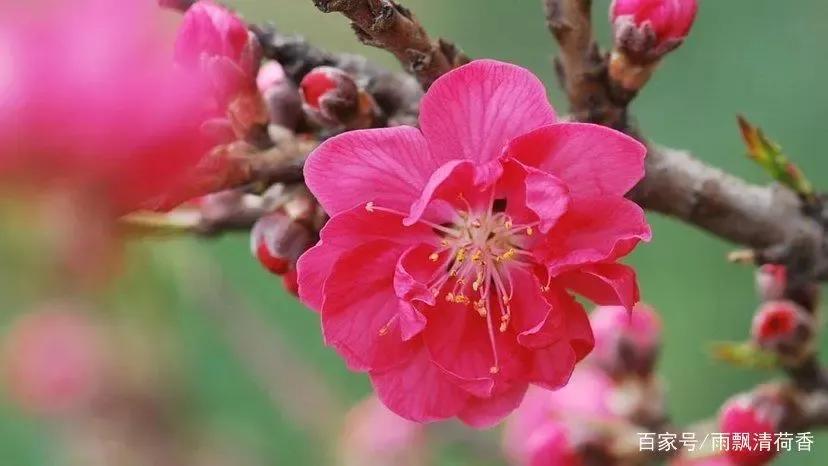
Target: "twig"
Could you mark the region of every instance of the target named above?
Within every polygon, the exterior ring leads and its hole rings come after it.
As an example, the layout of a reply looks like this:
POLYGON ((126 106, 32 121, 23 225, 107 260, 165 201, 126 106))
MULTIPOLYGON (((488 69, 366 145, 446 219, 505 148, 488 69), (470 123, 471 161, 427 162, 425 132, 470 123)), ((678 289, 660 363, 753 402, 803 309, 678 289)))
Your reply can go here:
POLYGON ((325 13, 339 12, 352 21, 352 26, 359 40, 364 44, 384 49, 394 54, 406 70, 414 74, 424 89, 428 88, 437 78, 451 69, 467 62, 468 58, 451 43, 442 39, 432 40, 412 12, 395 1, 387 0, 313 0, 316 7, 325 13))

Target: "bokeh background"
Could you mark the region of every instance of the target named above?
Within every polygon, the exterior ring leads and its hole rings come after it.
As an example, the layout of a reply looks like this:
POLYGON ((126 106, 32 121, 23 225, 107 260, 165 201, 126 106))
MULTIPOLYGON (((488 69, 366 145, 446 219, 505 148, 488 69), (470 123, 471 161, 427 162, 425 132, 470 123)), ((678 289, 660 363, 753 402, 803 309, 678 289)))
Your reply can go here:
MULTIPOLYGON (((344 410, 370 392, 365 376, 349 373, 334 352, 322 346, 318 318, 283 291, 280 280, 264 271, 250 256, 247 236, 238 234, 212 240, 174 239, 135 242, 124 262, 126 272, 110 299, 114 307, 134 309, 153 344, 164 341, 164 368, 153 372, 153 361, 143 361, 152 376, 174 380, 183 416, 215 438, 215 444, 256 457, 249 465, 330 465, 336 441, 332 436, 344 410)), ((782 2, 775 0, 701 0, 700 15, 688 42, 667 60, 633 106, 643 132, 657 142, 691 150, 701 159, 760 184, 768 179, 745 158, 734 115, 741 112, 779 141, 819 189, 828 189, 828 156, 824 153, 828 110, 826 38, 828 31, 828 3, 821 0, 782 2)), ((640 247, 630 260, 638 269, 644 298, 663 314, 665 346, 659 372, 668 384, 670 408, 679 424, 711 416, 728 396, 778 374, 737 369, 712 360, 706 350, 712 341, 745 339, 755 304, 752 269, 727 263, 723 258, 733 247, 696 229, 654 214, 648 214, 655 231, 653 243, 640 247)), ((555 47, 544 25, 539 0, 405 0, 434 36, 450 37, 472 57, 489 57, 513 62, 534 70, 548 85, 551 100, 563 113, 566 103, 556 85, 550 62, 555 47)), ((252 22, 273 21, 281 31, 301 33, 318 45, 331 50, 363 53, 391 67, 398 66, 388 54, 359 45, 341 16, 320 14, 309 0, 238 0, 230 2, 252 22)), ((23 413, 9 403, 0 402, 0 465, 41 466, 60 464, 62 452, 48 423, 23 413)), ((0 255, 0 325, 7 325, 15 305, 14 296, 26 283, 25 275, 0 255)), ((496 458, 481 458, 474 445, 461 441, 440 443, 436 463, 445 466, 501 464, 496 458)), ((828 434, 817 434, 813 452, 783 456, 774 464, 803 466, 828 464, 828 434)), ((595 1, 595 22, 604 45, 608 43, 607 0, 595 1)), ((499 442, 496 433, 480 433, 483 442, 499 442)), ((14 245, 14 237, 0 239, 14 245)))

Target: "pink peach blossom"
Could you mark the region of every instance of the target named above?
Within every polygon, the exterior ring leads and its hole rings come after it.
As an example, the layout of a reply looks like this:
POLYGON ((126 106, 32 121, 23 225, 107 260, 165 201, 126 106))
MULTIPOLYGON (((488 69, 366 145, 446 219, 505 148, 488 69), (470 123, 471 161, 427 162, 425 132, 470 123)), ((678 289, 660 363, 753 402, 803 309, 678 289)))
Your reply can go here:
POLYGON ((83 313, 62 308, 54 308, 26 315, 16 320, 5 336, 2 353, 5 385, 10 396, 23 408, 41 414, 56 414, 79 406, 88 401, 99 384, 103 371, 102 338, 93 321, 83 313))
POLYGON ((768 449, 760 448, 757 438, 757 434, 765 434, 772 438, 777 429, 781 413, 780 403, 768 402, 772 400, 764 397, 755 397, 749 395, 738 395, 727 401, 722 408, 719 418, 719 427, 722 432, 732 434, 750 434, 750 444, 743 449, 728 449, 726 453, 734 462, 744 466, 758 466, 768 463, 777 453, 772 443, 768 449))
POLYGON ((639 300, 634 270, 615 262, 651 236, 642 209, 622 196, 643 177, 644 146, 619 132, 596 125, 558 122, 542 83, 524 68, 484 59, 453 70, 435 82, 421 101, 420 128, 400 127, 346 132, 323 143, 306 161, 305 182, 331 218, 321 233, 321 241, 301 257, 298 264, 300 296, 307 305, 320 312, 325 342, 336 349, 352 370, 368 372, 379 397, 393 412, 420 423, 455 417, 475 427, 492 426, 519 405, 530 383, 551 389, 565 385, 576 363, 589 354, 594 342, 585 311, 568 290, 575 291, 601 304, 631 307, 639 300))
POLYGON ((170 44, 159 37, 157 6, 144 1, 79 0, 71 2, 35 0, 0 6, 0 184, 10 188, 84 190, 97 199, 104 199, 119 213, 149 206, 151 200, 173 188, 202 158, 205 148, 198 128, 202 113, 199 80, 184 76, 174 68, 169 52, 170 44))
POLYGON ((528 391, 523 403, 512 415, 507 423, 504 433, 504 447, 507 454, 515 464, 526 465, 531 464, 531 452, 536 446, 532 439, 537 436, 544 437, 548 434, 535 434, 548 430, 550 425, 556 426, 552 430, 566 429, 566 426, 581 425, 589 425, 596 422, 607 422, 622 419, 612 404, 614 386, 612 380, 600 370, 587 366, 580 366, 574 372, 568 384, 562 388, 554 391, 533 388, 528 391))
POLYGON ((341 441, 341 458, 343 464, 357 466, 411 466, 424 465, 425 433, 422 425, 400 417, 388 409, 373 396, 362 401, 350 411, 347 417, 341 441))

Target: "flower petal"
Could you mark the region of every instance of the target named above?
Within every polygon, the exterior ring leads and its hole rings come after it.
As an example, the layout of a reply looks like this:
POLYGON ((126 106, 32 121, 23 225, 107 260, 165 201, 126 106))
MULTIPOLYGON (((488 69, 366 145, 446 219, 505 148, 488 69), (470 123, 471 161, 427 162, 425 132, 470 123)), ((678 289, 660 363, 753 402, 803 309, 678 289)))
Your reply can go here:
POLYGON ((542 233, 548 232, 565 213, 570 206, 570 198, 568 188, 561 180, 546 172, 513 160, 509 160, 504 171, 501 189, 505 191, 507 197, 510 201, 507 205, 507 213, 515 219, 523 222, 526 216, 520 211, 523 206, 532 213, 532 219, 527 221, 539 221, 538 229, 542 233))
POLYGON ((549 103, 543 83, 528 70, 514 65, 491 60, 478 60, 445 74, 433 84, 421 101, 420 126, 433 153, 443 161, 462 158, 481 164, 498 158, 510 140, 533 129, 556 122, 554 111, 549 103))
POLYGON ((612 264, 597 264, 583 267, 575 271, 565 273, 555 279, 558 284, 572 290, 599 305, 616 305, 624 307, 631 312, 633 307, 640 299, 635 270, 625 264, 612 264))
POLYGON ((422 191, 410 207, 409 216, 404 219, 404 225, 413 225, 425 216, 434 223, 443 223, 452 219, 456 214, 456 209, 465 207, 461 202, 461 195, 474 205, 480 201, 480 189, 474 189, 475 183, 475 167, 471 162, 464 160, 453 160, 442 165, 431 176, 422 191))
POLYGON ((438 367, 431 363, 428 352, 422 347, 411 359, 401 365, 385 371, 371 371, 370 377, 378 397, 389 409, 402 417, 417 422, 431 422, 456 416, 463 408, 469 397, 467 393, 452 383, 446 375, 438 367))
POLYGON ((325 299, 322 309, 322 324, 325 343, 336 348, 352 370, 359 371, 387 369, 407 360, 414 354, 414 344, 402 340, 398 318, 398 301, 393 288, 393 272, 401 252, 391 242, 379 240, 359 246, 344 254, 338 259, 324 288, 325 299))
POLYGON ((419 195, 432 173, 439 165, 433 158, 421 133, 416 128, 401 126, 399 127, 345 132, 322 143, 307 159, 304 170, 306 183, 327 213, 332 216, 355 206, 372 202, 385 207, 407 212, 410 205, 419 195))
POLYGON ((314 310, 319 310, 322 306, 322 294, 323 286, 334 264, 341 254, 361 244, 379 239, 389 240, 405 248, 419 243, 432 241, 436 238, 431 229, 423 225, 414 225, 407 228, 402 225, 402 218, 398 215, 377 211, 369 212, 361 205, 332 217, 320 232, 321 241, 301 256, 297 263, 299 294, 301 301, 314 310))
POLYGON ((644 159, 647 151, 646 147, 634 139, 620 132, 603 126, 584 123, 559 123, 537 129, 512 141, 508 149, 508 154, 521 162, 548 172, 565 182, 573 196, 586 197, 625 195, 644 175, 644 159))
POLYGON ((501 393, 488 398, 483 398, 471 397, 467 403, 465 408, 459 413, 458 417, 461 421, 470 426, 475 428, 482 429, 490 428, 501 422, 505 417, 518 408, 523 400, 528 388, 528 384, 523 383, 512 386, 501 393))
MULTIPOLYGON (((473 395, 484 398, 491 396, 497 382, 510 380, 521 373, 525 364, 523 360, 525 351, 516 344, 515 336, 510 332, 503 333, 498 331, 497 324, 494 329, 494 338, 498 353, 498 373, 492 374, 491 370, 494 366, 494 356, 489 336, 486 318, 482 318, 471 306, 440 301, 437 307, 429 309, 427 316, 429 322, 423 334, 425 343, 433 362, 455 379, 456 383, 473 395)), ((495 309, 491 309, 489 313, 498 315, 495 309)))
POLYGON ((566 385, 575 367, 577 360, 576 352, 572 347, 569 341, 564 340, 560 340, 555 343, 545 348, 533 351, 532 356, 532 361, 528 381, 546 389, 554 390, 566 385))
POLYGON ((651 232, 642 209, 633 202, 621 197, 599 197, 597 198, 573 198, 569 210, 549 232, 542 243, 535 248, 536 258, 548 268, 550 274, 555 275, 582 265, 615 260, 629 253, 641 241, 650 241, 651 232))

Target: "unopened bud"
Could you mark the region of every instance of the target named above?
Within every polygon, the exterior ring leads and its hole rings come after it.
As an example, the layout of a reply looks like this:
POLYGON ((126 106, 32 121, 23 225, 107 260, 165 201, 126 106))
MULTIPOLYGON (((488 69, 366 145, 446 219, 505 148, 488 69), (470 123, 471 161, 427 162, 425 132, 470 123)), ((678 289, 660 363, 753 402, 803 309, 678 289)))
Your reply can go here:
POLYGON ((638 303, 632 312, 621 306, 598 306, 589 317, 595 338, 595 346, 592 356, 596 363, 615 376, 622 376, 626 374, 634 374, 645 376, 651 373, 657 360, 661 341, 661 321, 655 311, 647 305, 638 303))
POLYGON ((302 114, 302 100, 298 89, 287 77, 281 65, 275 61, 267 61, 260 68, 257 79, 257 85, 267 107, 270 123, 292 130, 296 129, 299 124, 302 114))
POLYGON ((255 224, 251 232, 251 252, 267 270, 278 275, 283 275, 294 269, 298 258, 311 245, 312 235, 308 228, 281 212, 275 212, 259 219, 255 224))
POLYGON ((282 276, 284 289, 295 297, 299 297, 298 275, 296 270, 294 267, 282 276))
POLYGON ((613 27, 615 44, 610 61, 610 75, 615 82, 625 89, 633 91, 640 89, 647 81, 661 58, 666 54, 681 45, 693 25, 698 8, 697 0, 614 0, 610 9, 610 17, 613 27))
POLYGON ((366 93, 360 90, 352 77, 347 73, 337 68, 322 66, 314 69, 303 78, 300 87, 305 112, 310 118, 322 126, 333 127, 345 127, 349 129, 365 128, 371 126, 376 106, 372 98, 366 93))
POLYGON ((777 451, 773 446, 774 434, 778 428, 783 412, 783 405, 779 398, 773 393, 766 393, 758 392, 739 395, 727 401, 721 411, 719 418, 719 424, 721 432, 729 434, 748 434, 750 443, 747 448, 739 449, 727 449, 727 455, 738 464, 746 466, 759 466, 767 463, 776 455, 777 451), (770 443, 771 448, 759 448, 760 437, 766 437, 770 443))
POLYGON ((790 301, 769 301, 762 305, 756 313, 753 320, 751 332, 752 338, 760 347, 772 351, 785 360, 796 361, 813 350, 813 338, 815 333, 813 316, 800 306, 790 301))
POLYGON ((785 266, 778 264, 764 264, 757 269, 755 277, 757 291, 760 297, 764 301, 777 300, 783 298, 787 285, 787 270, 785 266))

